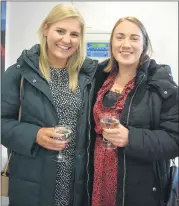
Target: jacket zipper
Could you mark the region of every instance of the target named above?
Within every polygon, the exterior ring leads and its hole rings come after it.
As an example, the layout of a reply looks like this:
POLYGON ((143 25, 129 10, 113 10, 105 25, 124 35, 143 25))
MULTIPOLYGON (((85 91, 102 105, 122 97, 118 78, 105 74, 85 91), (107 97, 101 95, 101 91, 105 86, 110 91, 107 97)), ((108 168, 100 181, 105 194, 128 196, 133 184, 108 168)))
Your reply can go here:
MULTIPOLYGON (((73 165, 74 163, 73 174, 73 180, 71 192, 72 193, 71 200, 71 205, 76 206, 76 201, 74 193, 75 181, 76 177, 75 179, 75 174, 76 170, 75 165, 76 158, 75 157, 74 161, 73 165)), ((78 124, 76 127, 77 128, 76 131, 76 137, 78 133, 79 135, 79 126, 77 126, 79 125, 79 121, 81 117, 82 113, 82 109, 79 115, 77 123, 78 121, 78 124)), ((81 108, 83 106, 84 102, 84 98, 82 96, 81 108)), ((77 146, 78 143, 78 139, 77 137, 76 144, 77 146)), ((75 155, 76 157, 76 153, 75 151, 75 155)), ((84 90, 83 91, 84 93, 84 90)), ((83 95, 84 97, 84 94, 83 95)), ((76 152, 76 149, 75 150, 76 152)))
MULTIPOLYGON (((125 193, 126 179, 126 158, 125 151, 123 151, 124 155, 124 169, 123 184, 123 197, 122 206, 125 206, 125 193)), ((145 77, 145 74, 144 74, 142 79, 139 84, 138 84, 132 97, 129 105, 128 113, 127 118, 127 122, 126 126, 128 127, 130 114, 132 103, 137 91, 139 86, 140 86, 143 81, 145 77)))
MULTIPOLYGON (((87 171, 87 185, 88 187, 89 177, 88 167, 89 163, 89 151, 88 153, 90 142, 90 131, 88 134, 89 139, 89 143, 87 148, 87 152, 88 156, 86 169, 87 171)), ((90 103, 90 99, 92 88, 92 83, 89 84, 90 86, 89 97, 89 105, 88 116, 89 128, 91 128, 90 120, 89 116, 91 107, 89 106, 91 106, 90 103)), ((71 201, 72 201, 72 205, 75 206, 76 204, 75 197, 73 197, 71 201)), ((88 201, 88 206, 89 204, 89 200, 90 196, 89 193, 88 188, 87 186, 88 201)), ((77 131, 76 134, 80 133, 79 132, 79 127, 77 127, 77 131)), ((74 170, 74 180, 75 178, 75 168, 74 170)), ((74 191, 74 185, 72 191, 73 193, 74 191)), ((81 104, 82 105, 84 104, 84 100, 81 104)), ((81 115, 80 113, 79 120, 81 115)), ((87 84, 84 88, 88 85, 88 84, 87 84)), ((76 143, 77 145, 77 142, 76 143)))
POLYGON ((91 108, 92 101, 91 100, 92 96, 92 92, 95 84, 95 80, 94 79, 93 83, 90 84, 91 86, 89 94, 89 103, 88 118, 89 129, 88 132, 88 140, 87 155, 87 163, 86 167, 87 175, 87 180, 86 184, 88 199, 88 206, 90 206, 90 196, 88 188, 89 182, 89 170, 88 172, 89 164, 89 150, 91 142, 91 138, 90 134, 91 128, 90 116, 91 108))

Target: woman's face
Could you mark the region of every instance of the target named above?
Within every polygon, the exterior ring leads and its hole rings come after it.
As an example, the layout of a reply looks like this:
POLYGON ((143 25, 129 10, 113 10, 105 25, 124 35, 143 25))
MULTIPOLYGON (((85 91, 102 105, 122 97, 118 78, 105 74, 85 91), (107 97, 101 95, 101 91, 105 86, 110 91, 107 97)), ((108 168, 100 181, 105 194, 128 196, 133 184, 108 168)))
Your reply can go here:
POLYGON ((81 27, 80 23, 78 19, 73 17, 71 17, 57 22, 48 27, 45 24, 44 32, 44 36, 46 36, 47 40, 47 53, 51 64, 56 65, 63 64, 61 65, 66 64, 67 60, 78 48, 80 43, 81 35, 81 27))
POLYGON ((112 41, 112 53, 114 57, 117 61, 120 68, 120 65, 127 66, 137 66, 139 62, 139 60, 143 50, 144 41, 143 40, 143 36, 141 31, 139 27, 135 24, 129 21, 126 20, 118 24, 114 31, 112 41))

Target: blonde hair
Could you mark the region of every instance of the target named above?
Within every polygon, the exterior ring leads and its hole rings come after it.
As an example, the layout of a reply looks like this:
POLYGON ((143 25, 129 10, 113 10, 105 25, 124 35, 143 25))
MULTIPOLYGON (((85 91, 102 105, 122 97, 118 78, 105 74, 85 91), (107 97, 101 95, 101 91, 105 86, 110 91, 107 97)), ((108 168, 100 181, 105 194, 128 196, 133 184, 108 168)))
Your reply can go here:
POLYGON ((76 89, 78 81, 78 74, 85 59, 84 36, 85 30, 84 32, 85 27, 83 18, 77 9, 75 8, 70 4, 60 4, 52 8, 52 9, 42 23, 39 29, 40 47, 39 67, 44 77, 48 80, 50 79, 50 67, 48 58, 47 53, 47 43, 46 38, 43 33, 43 30, 45 25, 50 26, 55 23, 59 21, 63 20, 67 18, 73 17, 78 19, 81 25, 81 29, 80 42, 78 49, 69 58, 66 67, 68 69, 69 75, 69 87, 73 92, 76 89))
POLYGON ((114 33, 115 30, 118 25, 122 22, 126 20, 131 22, 135 24, 140 28, 141 32, 142 32, 144 45, 143 46, 143 51, 140 58, 138 66, 140 66, 145 62, 150 59, 152 52, 152 47, 150 39, 146 30, 144 26, 137 18, 129 16, 130 17, 123 17, 118 20, 114 26, 110 37, 110 49, 111 57, 107 66, 104 71, 106 72, 110 72, 113 69, 114 65, 117 65, 117 62, 114 57, 112 53, 112 41, 114 33))

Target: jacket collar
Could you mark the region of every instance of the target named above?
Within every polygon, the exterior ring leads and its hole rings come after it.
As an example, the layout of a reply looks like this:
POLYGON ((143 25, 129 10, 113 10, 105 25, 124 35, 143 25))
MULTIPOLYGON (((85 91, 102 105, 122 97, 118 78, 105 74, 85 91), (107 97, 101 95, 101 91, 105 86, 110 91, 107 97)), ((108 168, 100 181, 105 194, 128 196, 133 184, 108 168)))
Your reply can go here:
MULTIPOLYGON (((18 57, 17 63, 22 65, 25 62, 36 72, 42 77, 43 77, 39 69, 39 62, 40 50, 40 46, 39 44, 35 44, 30 50, 24 50, 19 58, 18 57)), ((92 79, 95 73, 97 68, 98 62, 97 60, 94 60, 87 58, 84 61, 84 62, 80 71, 81 72, 79 73, 84 75, 90 80, 92 79)))
POLYGON ((89 58, 86 57, 80 71, 80 74, 84 74, 90 81, 94 76, 98 66, 98 62, 97 60, 93 60, 89 58))
MULTIPOLYGON (((156 88, 162 97, 165 98, 169 97, 171 94, 175 93, 178 88, 178 87, 175 82, 174 82, 172 77, 171 70, 170 66, 162 64, 157 64, 155 60, 151 59, 149 59, 138 68, 138 71, 136 77, 136 85, 138 85, 141 81, 144 76, 145 78, 145 84, 149 86, 150 87, 152 86, 156 88)), ((100 63, 100 65, 102 68, 103 71, 105 67, 106 67, 109 60, 103 61, 105 62, 100 63)), ((105 76, 106 73, 103 72, 103 76, 105 76)), ((106 75, 106 79, 107 77, 109 75, 106 75)))

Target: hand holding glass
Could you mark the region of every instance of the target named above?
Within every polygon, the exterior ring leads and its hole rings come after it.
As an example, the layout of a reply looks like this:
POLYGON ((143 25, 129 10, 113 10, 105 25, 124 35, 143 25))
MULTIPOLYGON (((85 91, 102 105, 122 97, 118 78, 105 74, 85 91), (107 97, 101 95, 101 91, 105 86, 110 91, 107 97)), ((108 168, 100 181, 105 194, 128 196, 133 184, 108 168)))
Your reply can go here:
MULTIPOLYGON (((63 134, 63 137, 59 138, 54 138, 59 141, 60 141, 65 144, 68 144, 69 143, 71 139, 71 135, 72 131, 70 127, 71 126, 63 125, 57 125, 55 128, 55 132, 59 134, 63 134)), ((57 156, 53 157, 53 160, 57 162, 66 162, 67 160, 67 156, 66 158, 63 154, 63 152, 64 151, 60 150, 57 156)))
MULTIPOLYGON (((119 124, 119 120, 117 116, 117 115, 112 114, 108 113, 110 114, 104 114, 100 119, 100 123, 103 129, 112 129, 117 128, 119 124)), ((104 144, 104 148, 107 149, 116 149, 117 147, 115 146, 110 142, 104 138, 103 137, 104 144)))

